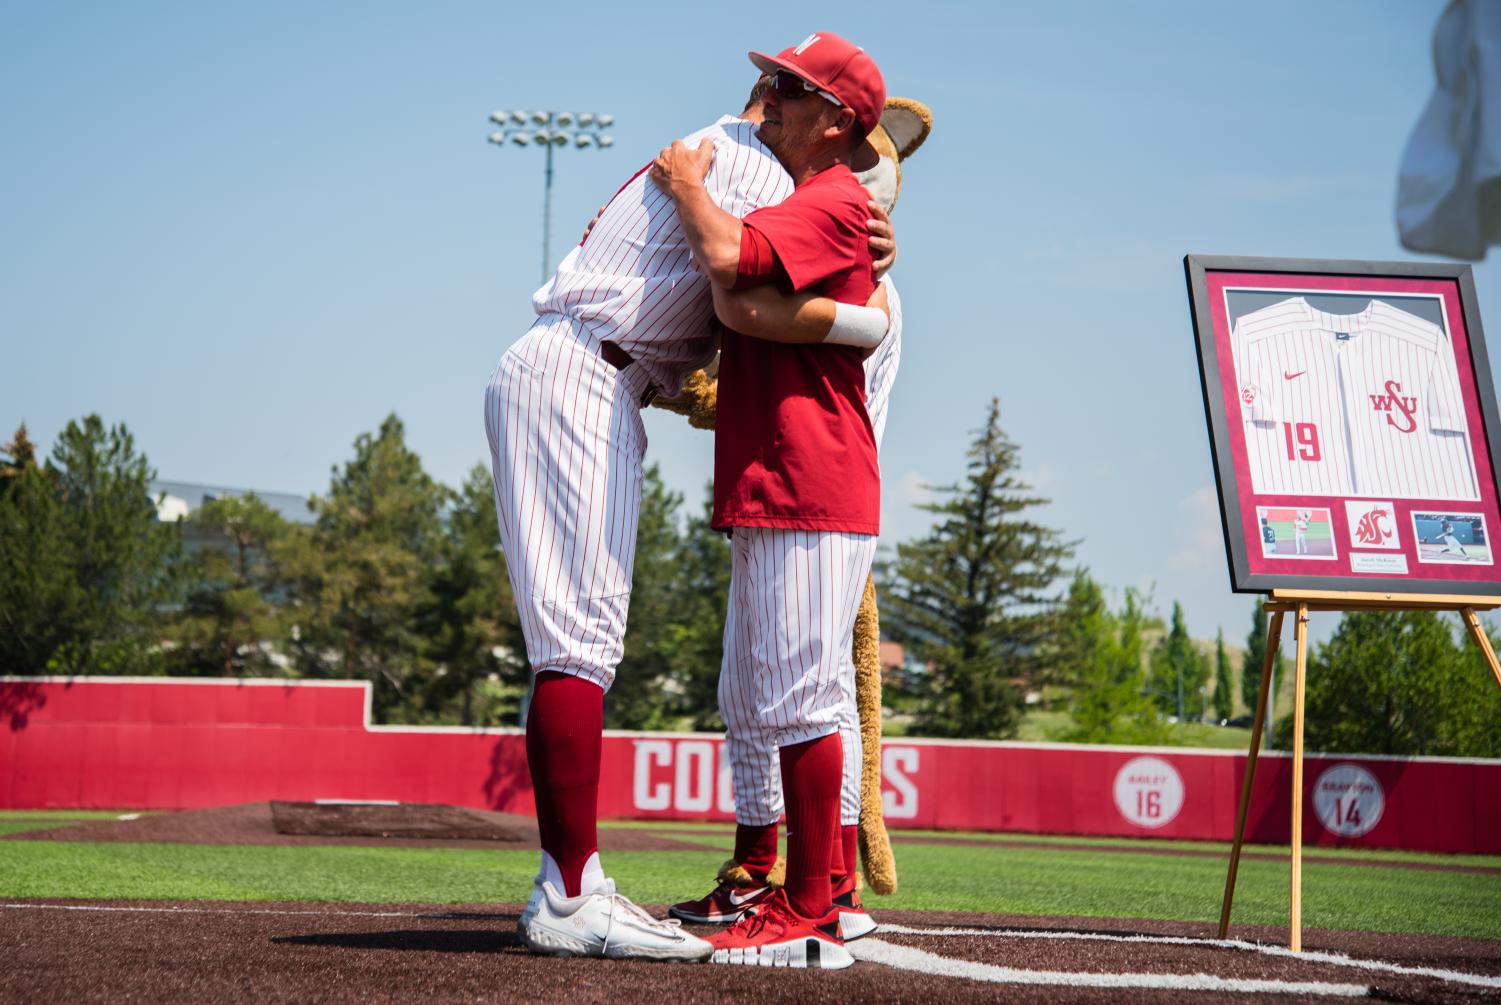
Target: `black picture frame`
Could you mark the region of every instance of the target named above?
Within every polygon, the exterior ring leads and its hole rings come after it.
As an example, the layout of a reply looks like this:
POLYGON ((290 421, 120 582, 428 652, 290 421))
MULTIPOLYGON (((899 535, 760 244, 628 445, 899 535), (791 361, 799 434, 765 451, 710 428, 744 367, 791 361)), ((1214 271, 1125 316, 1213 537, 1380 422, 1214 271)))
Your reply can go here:
MULTIPOLYGON (((1235 593, 1268 593, 1273 590, 1321 590, 1402 594, 1501 595, 1501 559, 1495 559, 1485 580, 1444 578, 1440 573, 1393 575, 1323 573, 1312 569, 1303 575, 1253 571, 1246 535, 1246 504, 1255 498, 1248 480, 1236 470, 1231 439, 1232 412, 1223 392, 1222 371, 1234 361, 1222 359, 1215 333, 1208 278, 1217 273, 1275 275, 1404 280, 1447 280, 1456 285, 1482 430, 1470 430, 1470 450, 1477 461, 1482 452, 1489 458, 1489 478, 1475 465, 1481 499, 1501 500, 1496 474, 1501 471, 1501 426, 1471 266, 1437 262, 1395 262, 1187 254, 1183 261, 1231 586, 1235 593)), ((1234 421, 1240 422, 1240 404, 1235 402, 1234 421)), ((1332 498, 1329 507, 1340 505, 1332 498)))

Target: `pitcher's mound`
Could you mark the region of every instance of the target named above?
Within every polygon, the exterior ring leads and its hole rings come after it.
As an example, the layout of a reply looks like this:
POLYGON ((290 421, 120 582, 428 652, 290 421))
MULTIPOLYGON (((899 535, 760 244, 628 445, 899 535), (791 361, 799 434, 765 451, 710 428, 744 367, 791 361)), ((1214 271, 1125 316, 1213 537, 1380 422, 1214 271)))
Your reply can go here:
POLYGON ((280 834, 306 836, 413 838, 436 840, 470 840, 515 843, 532 841, 535 828, 530 820, 514 815, 441 804, 393 803, 321 800, 314 802, 271 801, 270 806, 274 829, 280 834))

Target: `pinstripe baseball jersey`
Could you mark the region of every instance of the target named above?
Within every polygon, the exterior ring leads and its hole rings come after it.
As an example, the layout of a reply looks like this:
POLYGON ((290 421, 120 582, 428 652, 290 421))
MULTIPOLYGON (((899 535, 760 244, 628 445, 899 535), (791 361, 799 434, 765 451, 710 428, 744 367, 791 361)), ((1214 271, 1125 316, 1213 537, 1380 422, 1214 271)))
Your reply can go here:
MULTIPOLYGON (((710 325, 713 311, 708 279, 694 262, 671 197, 650 181, 645 167, 610 200, 587 239, 563 260, 553 278, 533 295, 536 314, 560 313, 585 325, 598 340, 618 343, 648 373, 652 385, 667 396, 677 394, 686 375, 709 362, 718 346, 710 325)), ((736 217, 781 202, 794 191, 792 180, 768 148, 756 137, 756 124, 729 115, 690 135, 684 141, 690 148, 709 138, 716 152, 705 184, 714 203, 736 217)))
POLYGON ((1313 308, 1301 297, 1293 297, 1239 318, 1231 336, 1253 491, 1259 494, 1356 495, 1410 498, 1478 499, 1477 481, 1467 441, 1465 415, 1447 339, 1440 327, 1376 299, 1357 314, 1329 314, 1313 308))
POLYGON ((865 361, 866 389, 865 403, 878 452, 883 438, 891 389, 895 381, 901 354, 902 308, 894 283, 887 277, 880 281, 885 285, 890 315, 890 324, 887 336, 865 361))

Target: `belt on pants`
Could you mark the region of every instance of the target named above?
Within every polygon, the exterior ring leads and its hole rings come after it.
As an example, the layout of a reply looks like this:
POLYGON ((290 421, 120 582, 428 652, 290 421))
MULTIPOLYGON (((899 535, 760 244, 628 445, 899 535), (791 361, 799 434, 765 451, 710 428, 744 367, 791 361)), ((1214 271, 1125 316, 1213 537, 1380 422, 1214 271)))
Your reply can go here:
MULTIPOLYGON (((622 371, 631 366, 634 361, 630 354, 617 343, 610 341, 604 341, 600 343, 599 356, 618 371, 622 371)), ((646 408, 657 396, 656 388, 649 386, 641 393, 640 406, 646 408)))

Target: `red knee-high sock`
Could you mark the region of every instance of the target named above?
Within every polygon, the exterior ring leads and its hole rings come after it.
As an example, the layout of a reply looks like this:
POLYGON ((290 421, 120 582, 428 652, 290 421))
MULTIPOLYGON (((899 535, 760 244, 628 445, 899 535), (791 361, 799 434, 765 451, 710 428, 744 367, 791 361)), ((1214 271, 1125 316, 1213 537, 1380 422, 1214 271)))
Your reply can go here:
POLYGON ((842 750, 840 738, 837 733, 814 740, 783 747, 779 751, 788 825, 786 894, 794 911, 805 918, 822 918, 832 908, 831 869, 838 851, 842 750))
POLYGON ((527 720, 526 752, 533 786, 542 849, 552 857, 563 874, 567 896, 579 896, 582 869, 597 847, 597 806, 600 772, 604 691, 597 685, 579 677, 548 671, 538 674, 527 720))
POLYGON ((833 883, 835 887, 848 882, 852 882, 858 866, 858 825, 840 825, 840 844, 833 870, 833 883))
POLYGON ((734 861, 748 872, 759 882, 764 883, 776 862, 778 838, 778 825, 774 823, 762 826, 737 823, 734 854, 734 861))

